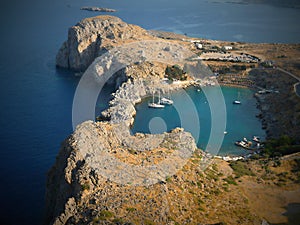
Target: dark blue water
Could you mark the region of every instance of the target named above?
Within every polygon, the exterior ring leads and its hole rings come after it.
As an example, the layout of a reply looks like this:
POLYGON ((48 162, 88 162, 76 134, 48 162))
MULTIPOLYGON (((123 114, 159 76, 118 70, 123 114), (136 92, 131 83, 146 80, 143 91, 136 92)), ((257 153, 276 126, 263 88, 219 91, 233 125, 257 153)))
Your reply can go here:
MULTIPOLYGON (((188 112, 190 108, 194 107, 190 102, 184 107, 186 112, 184 113, 180 113, 175 106, 167 106, 163 109, 152 109, 148 108, 148 102, 153 100, 150 98, 144 100, 144 101, 136 106, 137 112, 132 129, 133 133, 141 132, 148 133, 160 133, 174 129, 176 127, 182 127, 187 131, 191 132, 197 142, 197 146, 202 149, 206 149, 211 132, 211 110, 206 97, 203 91, 197 92, 198 88, 191 87, 186 90, 182 90, 178 92, 171 94, 171 98, 178 104, 181 105, 186 104, 186 100, 183 96, 182 92, 186 92, 190 97, 197 110, 198 118, 197 118, 199 126, 194 125, 197 123, 185 125, 182 116, 189 116, 188 112)), ((264 138, 265 134, 261 127, 261 122, 254 116, 259 113, 256 107, 256 101, 253 97, 253 91, 248 89, 238 88, 222 87, 222 91, 225 99, 227 119, 226 124, 226 129, 227 133, 224 137, 223 143, 219 151, 220 155, 234 154, 235 155, 246 154, 250 152, 234 145, 234 141, 241 140, 245 137, 250 140, 251 140, 254 135, 264 138), (231 103, 238 99, 243 103, 240 105, 235 105, 231 103)), ((209 92, 213 91, 218 87, 204 87, 206 95, 209 92)))
MULTIPOLYGON (((126 1, 76 0, 47 0, 15 1, 1 1, 0 17, 1 22, 0 87, 1 92, 0 105, 0 154, 1 158, 0 169, 1 190, 0 188, 1 209, 0 218, 1 224, 40 224, 43 210, 46 173, 54 162, 61 142, 72 132, 71 113, 73 96, 78 80, 72 73, 55 69, 55 56, 60 46, 67 36, 67 29, 83 18, 96 15, 97 13, 78 10, 83 6, 100 6, 114 8, 118 10, 115 15, 130 23, 137 24, 149 29, 158 29, 178 32, 196 36, 217 39, 250 41, 255 42, 300 42, 299 15, 299 10, 262 5, 216 4, 198 0, 178 1, 144 1, 130 0, 126 1)), ((98 107, 106 107, 104 103, 98 107)), ((229 135, 232 131, 228 127, 229 135)))

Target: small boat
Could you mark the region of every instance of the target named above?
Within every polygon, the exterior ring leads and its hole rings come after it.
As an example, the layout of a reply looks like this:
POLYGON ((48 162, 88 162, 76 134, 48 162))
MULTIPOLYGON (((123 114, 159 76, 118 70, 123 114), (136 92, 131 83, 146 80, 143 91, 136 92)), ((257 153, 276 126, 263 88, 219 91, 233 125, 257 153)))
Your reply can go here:
POLYGON ((156 104, 154 101, 154 91, 153 93, 153 98, 151 103, 148 103, 148 107, 151 108, 164 108, 165 106, 161 104, 160 96, 160 92, 159 95, 158 101, 156 104))
POLYGON ((237 100, 233 101, 233 104, 241 104, 241 102, 237 100))
POLYGON ((201 92, 201 89, 197 89, 197 92, 201 92))
POLYGON ((224 131, 225 136, 228 132, 226 131, 224 131))
POLYGON ((258 142, 256 143, 260 143, 260 137, 256 136, 253 136, 253 141, 258 142))
POLYGON ((240 92, 238 92, 238 98, 237 99, 239 100, 234 100, 233 103, 234 104, 241 104, 241 101, 238 99, 240 99, 240 92))
POLYGON ((170 92, 168 89, 168 97, 164 97, 160 99, 160 103, 164 105, 171 105, 175 102, 172 100, 171 101, 170 92))
POLYGON ((244 148, 248 148, 249 147, 247 142, 243 141, 239 141, 235 142, 236 145, 244 148))
POLYGON ((164 108, 165 106, 157 103, 151 102, 153 103, 148 103, 148 107, 151 108, 164 108))
POLYGON ((248 143, 248 141, 244 136, 243 141, 246 141, 244 142, 248 143))
POLYGON ((169 99, 171 98, 163 97, 160 101, 161 104, 166 105, 172 105, 174 103, 173 100, 169 99))
POLYGON ((258 145, 252 145, 254 144, 250 141, 247 141, 243 140, 241 141, 237 141, 236 140, 235 145, 239 146, 248 150, 255 151, 258 149, 261 149, 262 146, 258 143, 258 145))

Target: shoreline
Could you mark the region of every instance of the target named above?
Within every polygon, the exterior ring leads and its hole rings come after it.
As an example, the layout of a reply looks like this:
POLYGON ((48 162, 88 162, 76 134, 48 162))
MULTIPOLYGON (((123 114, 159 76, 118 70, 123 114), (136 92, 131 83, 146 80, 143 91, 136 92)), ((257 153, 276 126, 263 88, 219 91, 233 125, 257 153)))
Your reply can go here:
POLYGON ((240 88, 245 89, 256 90, 257 88, 252 86, 252 87, 247 86, 243 85, 231 84, 224 84, 219 82, 219 84, 221 87, 225 87, 240 88))
MULTIPOLYGON (((115 98, 111 100, 109 108, 103 112, 105 114, 101 114, 106 118, 109 118, 108 113, 111 117, 114 114, 122 115, 127 114, 126 118, 127 118, 126 126, 130 129, 133 127, 135 121, 136 109, 136 105, 147 101, 153 95, 150 93, 145 91, 145 94, 140 96, 138 101, 131 100, 131 101, 127 99, 132 105, 135 109, 124 113, 119 111, 125 109, 125 107, 119 107, 121 108, 116 107, 116 102, 120 104, 122 103, 117 99, 121 99, 120 93, 127 93, 127 97, 129 93, 133 91, 131 90, 143 88, 143 86, 140 86, 142 81, 142 83, 146 82, 146 79, 141 79, 137 82, 131 81, 123 83, 117 91, 113 95, 115 98), (112 107, 114 110, 109 109, 112 107)), ((170 92, 175 92, 182 88, 182 89, 191 88, 201 88, 194 79, 188 82, 172 84, 163 84, 162 86, 158 87, 152 84, 147 87, 148 89, 157 88, 163 93, 166 93, 166 90, 170 90, 170 92)), ((228 154, 222 155, 218 155, 212 156, 216 158, 221 158, 226 161, 245 160, 258 153, 257 151, 252 151, 247 153, 241 154, 241 153, 226 155, 228 154)), ((245 86, 231 85, 224 85, 224 84, 219 87, 242 88, 251 90, 255 90, 254 87, 250 88, 245 86)), ((112 122, 110 118, 108 122, 117 123, 114 118, 112 122)), ((215 87, 215 85, 207 85, 204 87, 215 87)), ((261 121, 260 119, 261 127, 264 127, 261 121)), ((136 132, 139 133, 146 134, 141 132, 136 132)), ((206 154, 210 154, 208 153, 202 151, 206 154)), ((254 96, 253 94, 253 98, 256 99, 254 96)))
MULTIPOLYGON (((198 221, 208 224, 225 222, 231 224, 249 222, 246 224, 262 224, 261 220, 266 215, 257 215, 256 210, 263 211, 264 207, 260 205, 247 205, 257 200, 264 205, 265 200, 256 196, 264 197, 269 195, 274 199, 273 192, 267 192, 263 196, 256 188, 264 182, 273 182, 270 171, 272 160, 269 167, 257 160, 252 160, 241 162, 246 164, 257 163, 257 167, 245 165, 242 170, 260 173, 261 167, 266 173, 266 179, 256 173, 253 184, 237 178, 238 170, 229 166, 229 161, 242 160, 252 156, 254 152, 248 154, 244 156, 214 156, 196 147, 195 140, 189 132, 176 128, 171 132, 156 135, 140 133, 133 135, 129 132, 130 125, 134 123, 136 112, 135 106, 156 91, 163 92, 169 91, 171 85, 162 84, 164 69, 156 64, 147 65, 140 63, 121 72, 127 78, 115 84, 121 84, 114 94, 108 108, 101 114, 110 121, 96 123, 89 121, 81 123, 70 137, 64 142, 54 165, 48 174, 46 194, 48 219, 58 223, 100 222, 104 216, 108 220, 124 218, 129 221, 142 216, 167 224, 177 222, 169 216, 174 215, 180 224, 198 221), (181 153, 178 149, 183 150, 188 149, 195 153, 184 166, 174 173, 157 173, 156 165, 173 151, 176 155, 181 153), (135 169, 128 173, 120 163, 122 161, 127 165, 150 166, 152 174, 145 170, 138 173, 135 169), (111 154, 120 161, 103 160, 102 152, 111 154), (222 207, 217 209, 221 213, 213 215, 209 221, 202 221, 210 212, 216 212, 215 208, 222 207), (218 165, 210 164, 211 160, 222 157, 218 165), (155 185, 149 187, 134 187, 137 183, 155 185), (129 175, 133 175, 134 180, 124 180, 129 175), (250 198, 242 188, 249 188, 250 198), (108 172, 114 172, 113 176, 102 176, 108 172), (121 185, 117 183, 112 178, 122 181, 121 185), (220 163, 229 167, 219 168, 220 163), (116 174, 115 165, 119 166, 116 174), (208 170, 204 170, 209 163, 208 170)), ((93 66, 87 69, 99 78, 105 70, 109 70, 114 61, 110 59, 103 61, 103 65, 95 58, 93 66)), ((176 161, 172 158, 164 168, 173 170, 172 166, 176 165, 176 161)), ((272 204, 265 210, 268 214, 272 208, 280 209, 280 215, 283 215, 281 205, 276 207, 272 204)), ((223 85, 235 88, 250 88, 246 86, 232 85, 223 85)), ((283 176, 281 170, 275 174, 280 180, 283 176)), ((259 110, 263 113, 270 110, 260 106, 259 110)), ((273 102, 261 102, 257 103, 271 106, 273 102)), ((184 88, 193 85, 190 80, 187 85, 180 86, 184 88)), ((175 85, 171 91, 175 91, 181 88, 175 85)), ((289 188, 289 183, 278 183, 285 185, 289 188)), ((259 80, 255 80, 254 84, 260 84, 259 80)), ((279 189, 277 193, 281 194, 283 190, 279 189)), ((120 39, 114 38, 117 44, 120 39)), ((269 113, 277 114, 273 110, 269 113)), ((265 186, 260 186, 266 191, 265 186)), ((267 95, 261 95, 263 99, 267 95)), ((250 176, 248 181, 252 181, 250 176)))

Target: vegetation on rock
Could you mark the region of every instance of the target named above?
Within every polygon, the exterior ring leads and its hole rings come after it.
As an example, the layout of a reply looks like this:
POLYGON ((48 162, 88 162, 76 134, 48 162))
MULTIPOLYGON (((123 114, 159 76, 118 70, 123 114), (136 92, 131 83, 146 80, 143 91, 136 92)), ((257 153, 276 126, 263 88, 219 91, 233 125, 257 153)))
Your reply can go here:
POLYGON ((179 80, 183 81, 187 79, 186 71, 185 73, 178 65, 174 65, 172 66, 167 66, 166 71, 165 69, 165 74, 167 75, 169 79, 174 80, 179 80))

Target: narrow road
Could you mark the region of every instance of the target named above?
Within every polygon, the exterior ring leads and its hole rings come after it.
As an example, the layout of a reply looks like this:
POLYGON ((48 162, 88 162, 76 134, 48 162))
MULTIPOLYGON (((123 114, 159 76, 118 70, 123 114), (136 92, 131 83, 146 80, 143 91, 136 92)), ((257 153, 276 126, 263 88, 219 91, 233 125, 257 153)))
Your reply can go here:
POLYGON ((300 82, 300 77, 298 77, 295 75, 281 68, 277 67, 277 70, 281 71, 291 76, 296 79, 300 82))
POLYGON ((294 91, 297 96, 300 97, 300 81, 300 77, 297 76, 283 69, 278 67, 277 70, 278 70, 287 74, 291 76, 297 80, 299 81, 298 83, 294 84, 294 91))

